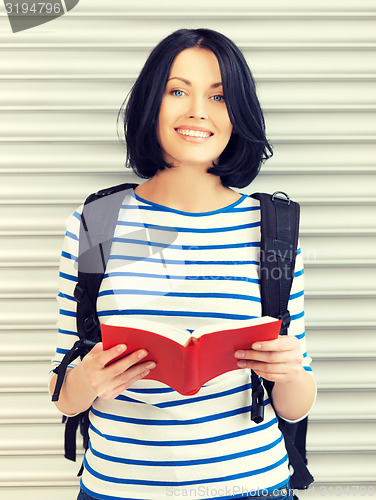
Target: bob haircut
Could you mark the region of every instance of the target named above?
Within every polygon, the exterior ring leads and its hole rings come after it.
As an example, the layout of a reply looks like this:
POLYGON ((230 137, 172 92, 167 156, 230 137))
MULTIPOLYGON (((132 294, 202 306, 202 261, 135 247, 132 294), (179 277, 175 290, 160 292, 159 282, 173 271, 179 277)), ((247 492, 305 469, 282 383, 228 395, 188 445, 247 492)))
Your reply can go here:
MULTIPOLYGON (((243 55, 236 45, 228 38, 222 34, 208 29, 179 29, 162 40, 152 51, 124 103, 128 100, 123 117, 125 138, 127 150, 126 163, 140 178, 152 178, 158 170, 174 166, 165 162, 157 137, 157 123, 162 100, 172 64, 177 55, 182 51, 189 48, 202 48, 214 53, 218 61, 222 79, 224 96, 229 116, 234 130, 226 147, 219 158, 219 162, 208 168, 209 173, 219 176, 223 186, 241 188, 247 186, 256 177, 264 160, 272 156, 272 149, 265 136, 265 126, 263 114, 256 94, 255 85, 251 72, 243 55)), ((124 102, 118 115, 122 112, 124 102)))

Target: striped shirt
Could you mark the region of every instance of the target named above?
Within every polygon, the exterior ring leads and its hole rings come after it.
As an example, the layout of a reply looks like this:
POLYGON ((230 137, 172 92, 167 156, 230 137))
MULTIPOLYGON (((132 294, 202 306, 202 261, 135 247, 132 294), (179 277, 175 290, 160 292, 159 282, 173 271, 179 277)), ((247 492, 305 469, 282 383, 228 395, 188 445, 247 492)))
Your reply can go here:
MULTIPOLYGON (((99 499, 163 499, 173 496, 187 496, 192 499, 209 498, 238 498, 262 489, 271 490, 285 484, 289 477, 287 454, 274 411, 266 395, 265 419, 258 425, 250 420, 251 398, 250 370, 239 369, 217 377, 204 385, 195 396, 183 396, 162 383, 151 380, 140 380, 111 402, 98 398, 93 403, 90 414, 90 446, 85 456, 81 486, 88 494, 99 499)), ((198 327, 230 320, 244 320, 261 316, 259 273, 260 231, 260 202, 244 194, 237 202, 218 210, 201 213, 182 212, 142 199, 131 190, 127 190, 120 210, 109 259, 97 300, 98 315, 101 323, 122 322, 126 325, 128 316, 132 316, 183 328, 191 332, 198 327)), ((54 368, 77 339, 76 324, 76 305, 73 294, 77 278, 77 264, 81 207, 68 220, 60 266, 59 329, 56 354, 52 362, 54 368)), ((305 344, 303 297, 303 271, 301 253, 299 249, 289 304, 292 319, 288 334, 298 336, 304 356, 304 369, 310 370, 305 344)))

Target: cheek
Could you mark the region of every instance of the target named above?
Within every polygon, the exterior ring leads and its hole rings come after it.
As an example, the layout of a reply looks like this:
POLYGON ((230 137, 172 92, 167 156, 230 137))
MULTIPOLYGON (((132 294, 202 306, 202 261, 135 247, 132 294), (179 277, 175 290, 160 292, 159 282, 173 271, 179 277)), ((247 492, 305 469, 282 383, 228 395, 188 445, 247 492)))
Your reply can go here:
POLYGON ((223 137, 224 141, 226 144, 227 145, 230 139, 233 132, 233 128, 231 123, 225 127, 224 128, 222 132, 223 132, 223 137))
POLYGON ((226 107, 225 109, 219 110, 217 111, 216 116, 216 122, 218 125, 222 133, 226 135, 231 135, 233 128, 232 124, 231 122, 226 107))
POLYGON ((168 121, 165 110, 161 108, 158 119, 157 134, 157 138, 160 145, 166 140, 167 122, 168 121))
POLYGON ((171 133, 171 129, 172 131, 174 127, 174 115, 173 111, 170 106, 163 106, 162 104, 160 111, 158 119, 158 138, 166 136, 167 133, 171 133))
POLYGON ((159 121, 161 125, 167 125, 172 123, 181 114, 183 107, 184 109, 183 99, 178 99, 175 97, 168 95, 162 99, 159 115, 159 121))
POLYGON ((233 126, 230 119, 228 114, 226 110, 224 121, 224 122, 226 125, 227 133, 231 135, 231 134, 233 131, 233 126))

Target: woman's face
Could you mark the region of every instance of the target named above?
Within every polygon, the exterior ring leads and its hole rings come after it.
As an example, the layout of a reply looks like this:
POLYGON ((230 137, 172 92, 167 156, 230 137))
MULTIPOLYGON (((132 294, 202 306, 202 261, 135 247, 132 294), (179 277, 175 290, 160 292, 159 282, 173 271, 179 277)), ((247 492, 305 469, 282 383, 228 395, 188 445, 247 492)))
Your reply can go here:
POLYGON ((216 56, 209 50, 197 48, 190 48, 179 53, 173 63, 163 97, 159 114, 157 134, 159 143, 162 149, 165 161, 177 167, 182 166, 188 166, 201 167, 206 169, 216 162, 228 143, 233 129, 224 100, 220 69, 216 56))

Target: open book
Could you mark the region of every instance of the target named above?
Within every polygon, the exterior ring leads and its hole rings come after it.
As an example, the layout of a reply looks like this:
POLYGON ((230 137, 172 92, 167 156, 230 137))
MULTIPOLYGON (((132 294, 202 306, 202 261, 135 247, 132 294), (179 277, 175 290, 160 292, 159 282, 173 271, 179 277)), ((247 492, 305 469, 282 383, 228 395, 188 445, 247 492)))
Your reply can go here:
POLYGON ((198 328, 191 334, 186 330, 175 329, 163 324, 147 320, 130 317, 121 319, 122 325, 126 320, 127 326, 116 326, 116 319, 111 325, 101 324, 103 346, 105 350, 122 343, 126 344, 127 349, 118 359, 139 349, 147 349, 148 355, 139 362, 154 360, 157 364, 145 378, 163 382, 171 387, 182 395, 195 395, 203 385, 211 379, 229 371, 238 369, 237 360, 234 356, 234 352, 239 349, 250 349, 253 343, 259 341, 272 340, 278 337, 280 330, 281 320, 266 316, 249 320, 235 320, 198 328))

